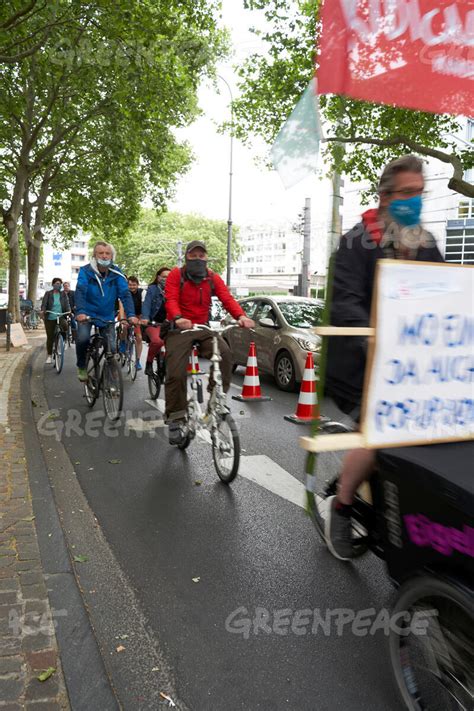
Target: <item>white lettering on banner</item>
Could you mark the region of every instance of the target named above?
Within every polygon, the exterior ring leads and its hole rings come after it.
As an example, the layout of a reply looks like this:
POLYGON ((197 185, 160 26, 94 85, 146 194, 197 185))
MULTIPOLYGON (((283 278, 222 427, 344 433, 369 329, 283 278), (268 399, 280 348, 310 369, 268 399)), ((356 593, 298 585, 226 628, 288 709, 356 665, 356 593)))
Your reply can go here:
POLYGON ((466 47, 474 46, 474 10, 467 11, 464 26, 456 2, 442 10, 438 8, 433 9, 422 15, 420 9, 419 0, 369 0, 368 7, 368 21, 366 22, 358 14, 359 7, 363 4, 358 0, 340 0, 347 26, 354 31, 363 43, 370 44, 375 36, 383 32, 388 39, 393 40, 398 39, 409 31, 412 42, 420 39, 426 46, 431 47, 441 44, 454 44, 466 47), (442 29, 434 30, 435 25, 441 25, 442 29))
POLYGON ((469 267, 385 261, 379 263, 377 281, 376 337, 368 386, 365 393, 365 412, 363 430, 368 446, 387 446, 405 443, 413 444, 439 440, 466 439, 474 435, 474 317, 471 310, 474 299, 474 269, 469 267))

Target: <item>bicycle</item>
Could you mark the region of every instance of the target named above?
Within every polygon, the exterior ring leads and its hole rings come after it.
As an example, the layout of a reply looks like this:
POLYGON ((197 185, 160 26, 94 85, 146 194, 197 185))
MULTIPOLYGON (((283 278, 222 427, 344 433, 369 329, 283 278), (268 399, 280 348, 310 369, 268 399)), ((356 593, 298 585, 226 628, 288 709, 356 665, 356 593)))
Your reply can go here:
POLYGON ((121 415, 123 403, 123 384, 121 370, 117 360, 109 350, 107 336, 100 333, 100 328, 106 325, 114 324, 114 321, 101 321, 101 326, 93 322, 93 328, 86 355, 86 368, 88 379, 84 384, 85 396, 89 407, 93 407, 102 389, 104 409, 107 417, 111 422, 117 421, 121 415))
POLYGON ((56 312, 46 310, 46 313, 52 313, 56 318, 56 325, 53 340, 52 357, 53 365, 59 375, 63 368, 64 361, 65 341, 66 337, 60 327, 60 318, 69 316, 70 311, 57 314, 56 312))
POLYGON ((222 482, 228 484, 234 480, 238 472, 240 460, 240 441, 237 427, 230 413, 223 387, 222 376, 220 368, 221 356, 219 350, 218 336, 223 329, 212 329, 204 325, 199 325, 191 329, 183 330, 181 334, 203 330, 209 331, 213 336, 213 349, 209 377, 214 382, 205 413, 202 407, 204 403, 203 385, 202 380, 197 373, 192 373, 190 380, 190 397, 187 404, 187 416, 183 431, 183 437, 181 443, 176 446, 184 451, 198 434, 203 433, 207 442, 210 434, 214 464, 217 474, 222 482))
MULTIPOLYGON (((466 711, 473 708, 474 688, 474 557, 468 534, 473 528, 474 490, 472 475, 472 462, 474 458, 474 441, 378 450, 376 470, 369 481, 356 495, 353 507, 353 529, 359 533, 353 539, 354 555, 370 551, 385 561, 390 577, 398 589, 393 602, 391 620, 397 620, 397 625, 390 625, 388 640, 393 677, 406 708, 412 711, 466 711)), ((318 456, 314 497, 310 504, 310 515, 324 540, 325 500, 337 492, 337 479, 327 475, 325 453, 318 456)))
POLYGON ((117 340, 120 342, 124 342, 122 338, 120 338, 120 332, 124 324, 128 324, 128 328, 126 329, 125 352, 120 354, 121 363, 122 367, 127 366, 127 373, 130 377, 131 381, 134 382, 136 378, 138 370, 137 368, 138 364, 137 347, 135 331, 135 327, 130 325, 126 319, 121 319, 120 323, 120 327, 117 332, 117 340))
MULTIPOLYGON (((166 372, 166 349, 163 345, 155 357, 152 363, 153 373, 147 375, 149 392, 151 400, 157 400, 159 397, 162 385, 164 384, 166 372)), ((151 326, 161 326, 161 324, 153 321, 148 324, 151 326)))
POLYGON ((68 325, 66 335, 66 344, 68 348, 72 348, 74 344, 74 340, 72 326, 72 318, 70 317, 66 320, 68 321, 68 325))

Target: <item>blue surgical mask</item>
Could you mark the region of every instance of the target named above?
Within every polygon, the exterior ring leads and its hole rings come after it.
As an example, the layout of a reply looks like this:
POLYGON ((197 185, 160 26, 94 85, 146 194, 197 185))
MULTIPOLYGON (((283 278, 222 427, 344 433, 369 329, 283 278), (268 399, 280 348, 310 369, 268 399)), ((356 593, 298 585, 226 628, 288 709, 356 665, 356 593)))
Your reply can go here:
POLYGON ((111 265, 112 261, 113 260, 107 259, 97 259, 97 261, 98 265, 104 267, 108 267, 111 265))
POLYGON ((420 224, 422 205, 422 195, 418 195, 405 199, 394 200, 389 204, 388 211, 392 218, 399 224, 405 227, 412 227, 420 224))

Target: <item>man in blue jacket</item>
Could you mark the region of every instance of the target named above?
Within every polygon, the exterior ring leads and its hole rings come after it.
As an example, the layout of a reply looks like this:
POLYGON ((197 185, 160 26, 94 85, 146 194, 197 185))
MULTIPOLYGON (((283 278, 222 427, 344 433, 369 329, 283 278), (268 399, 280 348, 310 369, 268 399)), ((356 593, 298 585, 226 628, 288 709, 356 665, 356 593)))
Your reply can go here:
POLYGON ((115 305, 118 298, 122 302, 127 317, 132 324, 136 325, 139 321, 135 316, 134 308, 126 277, 114 264, 115 252, 113 246, 105 242, 100 241, 95 244, 92 257, 89 263, 80 269, 75 294, 76 316, 78 327, 76 349, 78 377, 81 382, 86 382, 88 378, 86 367, 86 352, 89 341, 92 324, 96 323, 100 328, 101 334, 107 338, 109 352, 115 352, 115 331, 113 322, 115 318, 115 305))

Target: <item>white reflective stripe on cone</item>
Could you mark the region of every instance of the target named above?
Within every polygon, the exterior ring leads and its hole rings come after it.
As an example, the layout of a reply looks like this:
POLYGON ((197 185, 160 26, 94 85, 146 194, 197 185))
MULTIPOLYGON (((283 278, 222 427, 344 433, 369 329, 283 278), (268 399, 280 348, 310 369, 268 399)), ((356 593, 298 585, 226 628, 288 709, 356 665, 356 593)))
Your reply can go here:
POLYGON ((249 356, 247 362, 247 367, 257 367, 257 358, 254 356, 249 356))
POLYGON ((304 370, 303 379, 305 381, 316 381, 314 370, 310 369, 306 369, 304 370))
POLYGON ((311 405, 316 404, 316 394, 314 393, 301 391, 300 394, 298 401, 298 404, 307 405, 311 405))
POLYGON ((257 386, 260 384, 258 375, 256 376, 252 376, 246 375, 244 379, 243 387, 249 386, 250 387, 257 386))

